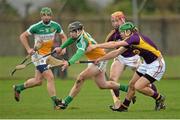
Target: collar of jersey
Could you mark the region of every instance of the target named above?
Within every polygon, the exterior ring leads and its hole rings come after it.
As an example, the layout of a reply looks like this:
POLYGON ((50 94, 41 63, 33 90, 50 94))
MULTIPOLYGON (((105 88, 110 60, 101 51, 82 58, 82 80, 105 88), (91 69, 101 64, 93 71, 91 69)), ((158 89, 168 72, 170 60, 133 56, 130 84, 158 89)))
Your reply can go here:
POLYGON ((84 33, 84 31, 82 31, 82 33, 78 36, 77 41, 78 43, 80 41, 84 33))
POLYGON ((45 26, 50 26, 51 25, 51 21, 50 20, 49 24, 44 24, 44 23, 41 19, 41 23, 45 26))

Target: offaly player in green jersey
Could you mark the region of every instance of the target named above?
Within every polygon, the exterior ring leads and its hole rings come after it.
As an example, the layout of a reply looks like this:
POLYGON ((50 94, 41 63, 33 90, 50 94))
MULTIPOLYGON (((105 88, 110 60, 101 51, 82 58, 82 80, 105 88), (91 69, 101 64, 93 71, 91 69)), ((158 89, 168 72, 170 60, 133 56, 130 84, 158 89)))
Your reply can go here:
MULTIPOLYGON (((61 27, 57 22, 53 21, 52 20, 52 13, 51 9, 47 7, 43 7, 41 10, 40 14, 41 18, 41 21, 37 23, 32 25, 24 32, 20 35, 20 40, 29 55, 30 54, 32 57, 32 59, 37 59, 42 57, 42 56, 47 54, 50 53, 53 46, 53 44, 55 37, 56 34, 59 35, 59 36, 63 43, 67 38, 63 31, 61 27), (30 35, 34 35, 34 42, 35 44, 39 42, 42 43, 40 48, 35 52, 36 51, 32 48, 30 46, 28 43, 28 38, 30 35)), ((55 109, 58 109, 58 104, 56 94, 55 86, 54 81, 54 77, 52 71, 47 69, 47 66, 46 61, 47 57, 44 58, 39 61, 33 63, 36 66, 35 75, 34 77, 29 79, 25 82, 21 84, 17 85, 14 85, 15 96, 15 100, 18 101, 20 100, 20 93, 24 90, 28 88, 31 88, 36 86, 40 86, 42 83, 43 79, 46 79, 47 81, 47 89, 50 97, 51 97, 55 109)), ((65 52, 65 48, 62 53, 64 54, 65 52)))
MULTIPOLYGON (((62 68, 62 70, 63 70, 69 66, 73 65, 76 61, 78 61, 84 54, 88 60, 92 61, 105 55, 106 54, 104 50, 105 49, 98 48, 91 51, 87 51, 88 46, 92 44, 97 44, 97 43, 92 37, 89 33, 86 32, 82 23, 78 21, 76 21, 71 23, 70 23, 68 27, 70 38, 69 36, 68 40, 59 47, 55 48, 55 50, 57 53, 61 53, 62 50, 70 45, 74 43, 76 44, 77 50, 75 54, 67 61, 64 61, 62 68)), ((64 99, 60 105, 61 109, 66 109, 67 107, 78 94, 80 91, 83 84, 86 79, 93 77, 97 86, 101 89, 112 89, 123 90, 125 89, 124 85, 121 85, 113 81, 106 81, 105 75, 106 67, 106 61, 101 61, 100 63, 96 65, 92 63, 89 63, 86 69, 83 70, 78 76, 75 83, 74 84, 70 91, 68 96, 64 99)))

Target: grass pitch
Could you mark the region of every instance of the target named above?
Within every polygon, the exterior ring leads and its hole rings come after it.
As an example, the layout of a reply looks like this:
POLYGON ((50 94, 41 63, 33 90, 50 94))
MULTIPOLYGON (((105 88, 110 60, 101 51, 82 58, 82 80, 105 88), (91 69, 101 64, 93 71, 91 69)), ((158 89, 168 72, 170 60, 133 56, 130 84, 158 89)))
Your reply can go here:
MULTIPOLYGON (((71 119, 75 118, 78 119, 82 118, 83 119, 89 118, 90 119, 96 118, 97 119, 119 119, 124 118, 131 119, 129 118, 152 119, 173 119, 180 118, 180 87, 179 89, 180 81, 180 74, 178 74, 180 70, 180 64, 176 61, 180 61, 180 56, 169 56, 165 57, 166 65, 166 72, 164 76, 165 80, 161 80, 160 82, 155 82, 161 92, 166 96, 167 109, 164 111, 154 111, 154 100, 141 94, 137 93, 137 100, 136 104, 130 106, 129 112, 123 113, 115 112, 111 111, 108 107, 112 103, 112 99, 109 90, 99 90, 96 86, 93 80, 87 80, 82 88, 80 93, 73 101, 66 110, 57 111, 53 110, 52 104, 47 92, 46 87, 46 82, 44 82, 43 86, 37 87, 32 89, 28 89, 22 92, 20 102, 16 102, 13 97, 12 85, 24 82, 26 77, 27 78, 34 75, 34 69, 33 65, 29 66, 25 69, 21 71, 17 71, 13 77, 10 76, 10 71, 24 58, 15 56, 16 57, 0 57, 0 119, 9 119, 13 118, 18 119, 22 118, 23 119, 29 118, 30 119, 38 119, 42 118, 51 119, 67 118, 71 119), (177 80, 172 80, 175 78, 177 80)), ((75 81, 71 79, 67 80, 61 80, 57 79, 56 81, 57 97, 63 98, 67 96, 74 82, 75 81)), ((87 66, 85 65, 72 65, 68 71, 68 76, 73 79, 81 70, 87 66)), ((127 69, 123 74, 121 82, 122 84, 127 83, 132 75, 132 71, 127 69)), ((121 92, 121 97, 123 101, 124 99, 125 93, 121 92)), ((109 70, 109 67, 106 69, 109 70)))
MULTIPOLYGON (((9 119, 14 118, 18 119, 22 118, 24 119, 29 118, 34 119, 43 118, 50 119, 57 118, 55 119, 63 118, 67 118, 72 119, 74 118, 79 119, 81 118, 86 119, 86 118, 93 119, 93 118, 100 119, 98 118, 106 119, 135 118, 146 119, 144 118, 154 119, 152 118, 161 119, 166 119, 170 118, 173 119, 180 118, 180 95, 179 97, 180 90, 179 86, 180 84, 180 80, 162 80, 156 83, 159 89, 166 97, 167 109, 163 111, 154 111, 154 100, 151 98, 145 96, 138 93, 136 94, 137 98, 137 102, 133 105, 130 106, 129 111, 124 113, 116 112, 111 111, 108 107, 112 102, 112 99, 109 90, 99 90, 96 86, 93 80, 87 80, 82 88, 80 93, 73 101, 66 110, 54 110, 52 106, 51 101, 48 95, 46 88, 46 84, 45 80, 43 86, 37 87, 32 89, 28 89, 22 92, 21 97, 21 101, 17 102, 14 100, 13 95, 12 85, 15 84, 25 82, 22 80, 0 80, 0 118, 3 119, 7 118, 9 119)), ((64 98, 68 93, 74 82, 73 80, 56 80, 56 84, 57 94, 59 97, 64 98)), ((121 97, 123 101, 125 93, 121 92, 121 97)), ((122 80, 121 83, 127 83, 127 80, 122 80)))

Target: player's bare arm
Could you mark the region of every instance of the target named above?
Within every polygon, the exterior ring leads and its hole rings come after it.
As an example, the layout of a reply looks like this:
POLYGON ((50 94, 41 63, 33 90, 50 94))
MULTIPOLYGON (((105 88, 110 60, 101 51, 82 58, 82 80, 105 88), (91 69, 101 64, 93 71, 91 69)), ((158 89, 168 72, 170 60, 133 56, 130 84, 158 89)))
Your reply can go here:
POLYGON ((68 68, 69 64, 68 61, 64 61, 63 63, 62 70, 63 71, 68 68))
POLYGON ((67 36, 64 34, 59 34, 59 36, 62 41, 63 44, 67 39, 67 36))
POLYGON ((112 51, 108 53, 104 56, 96 60, 95 63, 98 63, 100 61, 108 60, 116 57, 121 54, 127 50, 125 47, 120 47, 120 48, 112 51))
POLYGON ((116 42, 115 41, 111 41, 111 42, 102 43, 102 44, 91 45, 88 47, 88 51, 90 51, 96 48, 102 48, 107 49, 116 48, 122 46, 127 46, 128 44, 128 43, 124 41, 120 41, 116 42))
POLYGON ((28 42, 28 36, 29 36, 28 32, 24 31, 26 32, 23 32, 20 36, 20 40, 23 45, 28 53, 29 55, 30 53, 30 55, 34 53, 34 51, 30 46, 28 42))

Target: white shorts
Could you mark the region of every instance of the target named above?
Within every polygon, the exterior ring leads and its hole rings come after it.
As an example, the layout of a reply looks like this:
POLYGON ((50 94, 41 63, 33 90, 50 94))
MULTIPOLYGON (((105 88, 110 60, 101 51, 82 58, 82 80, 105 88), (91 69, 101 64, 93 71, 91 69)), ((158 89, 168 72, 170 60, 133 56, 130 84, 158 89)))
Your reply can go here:
POLYGON ((120 55, 114 59, 117 60, 123 64, 127 66, 132 68, 136 68, 141 64, 141 60, 139 55, 136 55, 132 57, 124 57, 121 55, 120 55))
POLYGON ((100 63, 96 65, 92 63, 88 63, 88 67, 90 67, 92 65, 98 66, 96 67, 101 71, 106 71, 106 69, 107 61, 101 61, 100 63))
MULTIPOLYGON (((49 56, 45 57, 39 60, 40 61, 33 62, 35 66, 43 65, 46 64, 46 60, 48 57, 49 56)), ((40 54, 37 53, 33 54, 31 58, 32 60, 32 61, 39 58, 43 56, 44 55, 38 55, 40 54)))
POLYGON ((153 62, 149 64, 146 64, 145 61, 138 67, 137 71, 143 74, 143 75, 147 74, 153 78, 159 81, 160 81, 160 80, 162 77, 165 71, 165 62, 163 58, 159 58, 157 59, 153 62))

